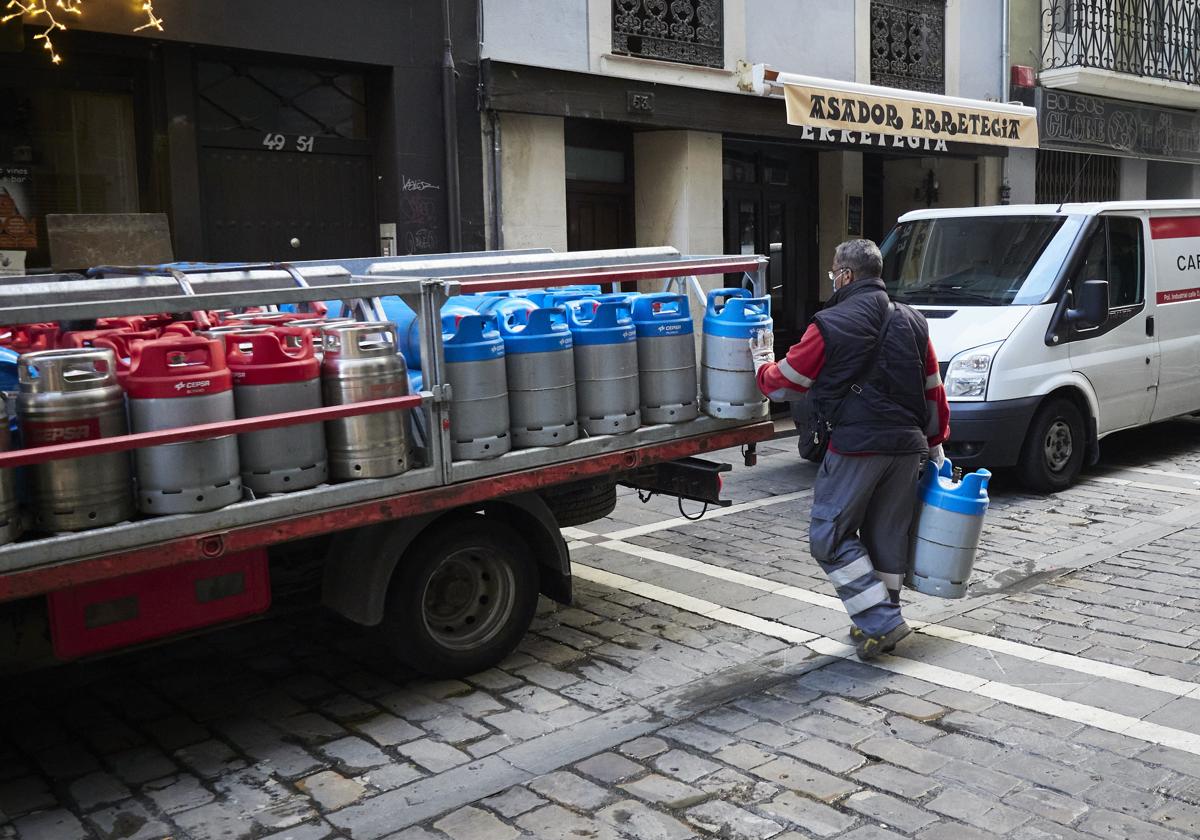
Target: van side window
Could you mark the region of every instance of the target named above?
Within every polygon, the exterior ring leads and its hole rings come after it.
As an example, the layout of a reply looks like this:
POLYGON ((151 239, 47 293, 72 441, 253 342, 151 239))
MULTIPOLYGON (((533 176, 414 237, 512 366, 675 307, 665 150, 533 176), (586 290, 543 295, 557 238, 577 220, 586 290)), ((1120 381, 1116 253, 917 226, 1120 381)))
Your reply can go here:
POLYGON ((1142 223, 1137 217, 1103 217, 1085 247, 1083 260, 1076 269, 1071 285, 1073 293, 1085 280, 1106 280, 1109 285, 1109 305, 1113 309, 1141 304, 1144 298, 1142 223))
POLYGON ((1107 219, 1109 252, 1109 300, 1111 309, 1142 304, 1144 297, 1142 235, 1142 223, 1140 219, 1129 217, 1111 217, 1107 219))

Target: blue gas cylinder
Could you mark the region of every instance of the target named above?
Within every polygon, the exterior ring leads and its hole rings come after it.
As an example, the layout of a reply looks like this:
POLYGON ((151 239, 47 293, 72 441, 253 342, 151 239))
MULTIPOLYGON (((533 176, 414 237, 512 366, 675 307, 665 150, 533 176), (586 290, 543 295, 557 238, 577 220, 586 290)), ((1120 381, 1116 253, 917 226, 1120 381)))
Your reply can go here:
POLYGON ((7 392, 14 392, 19 390, 17 367, 17 363, 20 353, 8 347, 0 347, 0 391, 7 392))
POLYGON ((992 474, 988 470, 982 469, 964 476, 960 482, 954 482, 952 464, 947 458, 940 469, 932 462, 926 463, 919 480, 918 489, 919 499, 912 560, 905 584, 923 593, 945 598, 960 598, 965 597, 989 501, 987 486, 992 474))
POLYGON ((398 297, 390 296, 380 298, 386 319, 396 325, 397 341, 397 348, 402 354, 409 369, 421 369, 419 325, 417 314, 398 297))
MULTIPOLYGON (((19 388, 17 364, 20 354, 8 347, 0 347, 0 392, 17 392, 19 388)), ((18 430, 15 412, 8 416, 8 407, 6 399, 3 403, 7 423, 11 432, 15 434, 18 430)))
POLYGON ((567 310, 575 347, 575 376, 580 425, 588 435, 621 434, 633 431, 641 426, 640 398, 638 380, 638 355, 636 330, 628 300, 609 300, 601 302, 591 299, 570 302, 567 310))
POLYGON ((600 303, 613 301, 622 302, 626 302, 631 305, 642 295, 637 292, 610 292, 612 293, 597 294, 593 295, 592 299, 600 303))
POLYGON ((546 307, 565 306, 570 303, 578 301, 589 300, 594 301, 600 293, 578 289, 548 290, 540 296, 539 306, 546 307))
POLYGON ((769 297, 755 298, 747 289, 727 288, 708 292, 706 311, 703 323, 704 331, 700 382, 701 410, 707 415, 722 419, 754 419, 768 416, 769 404, 757 386, 753 361, 749 347, 749 339, 760 330, 773 331, 769 297))
POLYGON ((495 295, 485 297, 478 301, 475 309, 482 314, 494 314, 498 321, 505 320, 515 323, 524 323, 524 314, 539 307, 536 303, 524 296, 495 295))
POLYGON ((598 284, 577 284, 571 285, 547 287, 543 290, 528 290, 523 295, 543 307, 559 305, 568 300, 595 296, 603 293, 602 287, 598 284))
POLYGON ((423 386, 423 373, 420 369, 412 368, 407 369, 407 375, 409 383, 409 393, 415 394, 421 391, 423 386))
POLYGON ((511 444, 504 342, 497 328, 497 316, 493 314, 450 314, 443 315, 443 347, 447 382, 451 387, 450 424, 452 458, 456 460, 472 460, 496 457, 509 451, 511 444))
POLYGON ((562 307, 543 307, 525 313, 512 321, 500 320, 498 326, 505 342, 510 424, 514 446, 519 448, 563 445, 578 438, 577 408, 572 334, 562 307))
POLYGON ((637 336, 640 398, 643 421, 648 424, 685 422, 697 418, 698 412, 696 354, 693 323, 686 295, 670 293, 641 294, 632 299, 632 312, 637 336))
MULTIPOLYGON (((397 347, 403 356, 409 369, 421 369, 421 351, 419 321, 417 313, 399 298, 394 296, 380 298, 387 318, 396 325, 397 347)), ((447 302, 443 307, 440 314, 443 318, 448 315, 464 316, 477 313, 474 308, 447 302)), ((460 296, 450 300, 461 300, 460 296)))

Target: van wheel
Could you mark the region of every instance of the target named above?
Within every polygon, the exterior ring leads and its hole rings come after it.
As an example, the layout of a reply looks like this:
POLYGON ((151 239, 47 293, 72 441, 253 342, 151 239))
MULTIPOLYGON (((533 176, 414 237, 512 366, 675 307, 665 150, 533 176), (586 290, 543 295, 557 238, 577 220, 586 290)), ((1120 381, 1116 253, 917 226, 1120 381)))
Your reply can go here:
POLYGON ((1081 471, 1086 449, 1086 436, 1083 418, 1074 403, 1064 398, 1054 398, 1040 407, 1031 424, 1024 443, 1018 468, 1022 483, 1030 489, 1039 492, 1055 492, 1063 490, 1075 483, 1081 471))
POLYGON ((460 677, 480 672, 501 662, 519 643, 531 624, 538 597, 538 571, 528 546, 516 531, 504 524, 476 516, 447 519, 414 541, 397 566, 390 584, 385 615, 381 628, 396 657, 420 672, 439 677, 460 677))

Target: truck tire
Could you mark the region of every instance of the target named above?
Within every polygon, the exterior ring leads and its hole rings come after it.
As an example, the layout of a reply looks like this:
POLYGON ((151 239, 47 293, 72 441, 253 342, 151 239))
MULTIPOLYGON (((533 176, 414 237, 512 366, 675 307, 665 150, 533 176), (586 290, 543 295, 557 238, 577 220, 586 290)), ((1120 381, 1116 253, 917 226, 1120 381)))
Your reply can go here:
POLYGON ((591 482, 583 482, 543 491, 541 495, 553 514, 560 528, 581 525, 606 517, 614 511, 617 502, 616 483, 602 480, 591 482))
POLYGON ((1031 423, 1022 450, 1018 469, 1021 482, 1032 491, 1045 493, 1061 491, 1073 485, 1079 476, 1086 452, 1087 444, 1084 420, 1077 406, 1068 399, 1058 397, 1048 401, 1039 408, 1031 423))
POLYGON ((538 600, 539 574, 528 544, 509 526, 477 515, 443 520, 421 535, 405 552, 392 577, 382 629, 395 656, 419 672, 438 677, 459 677, 477 673, 499 663, 516 647, 530 626, 538 600))

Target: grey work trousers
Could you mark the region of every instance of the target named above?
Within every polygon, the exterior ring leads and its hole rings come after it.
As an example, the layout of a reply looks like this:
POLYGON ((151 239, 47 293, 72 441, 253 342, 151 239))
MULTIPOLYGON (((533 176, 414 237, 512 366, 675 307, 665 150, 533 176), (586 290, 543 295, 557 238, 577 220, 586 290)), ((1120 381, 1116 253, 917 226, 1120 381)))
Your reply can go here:
POLYGON ((879 635, 890 631, 902 622, 898 595, 909 563, 911 530, 917 495, 918 470, 923 453, 895 455, 841 455, 831 451, 825 455, 815 483, 810 529, 810 551, 834 586, 853 622, 868 635, 879 635))

